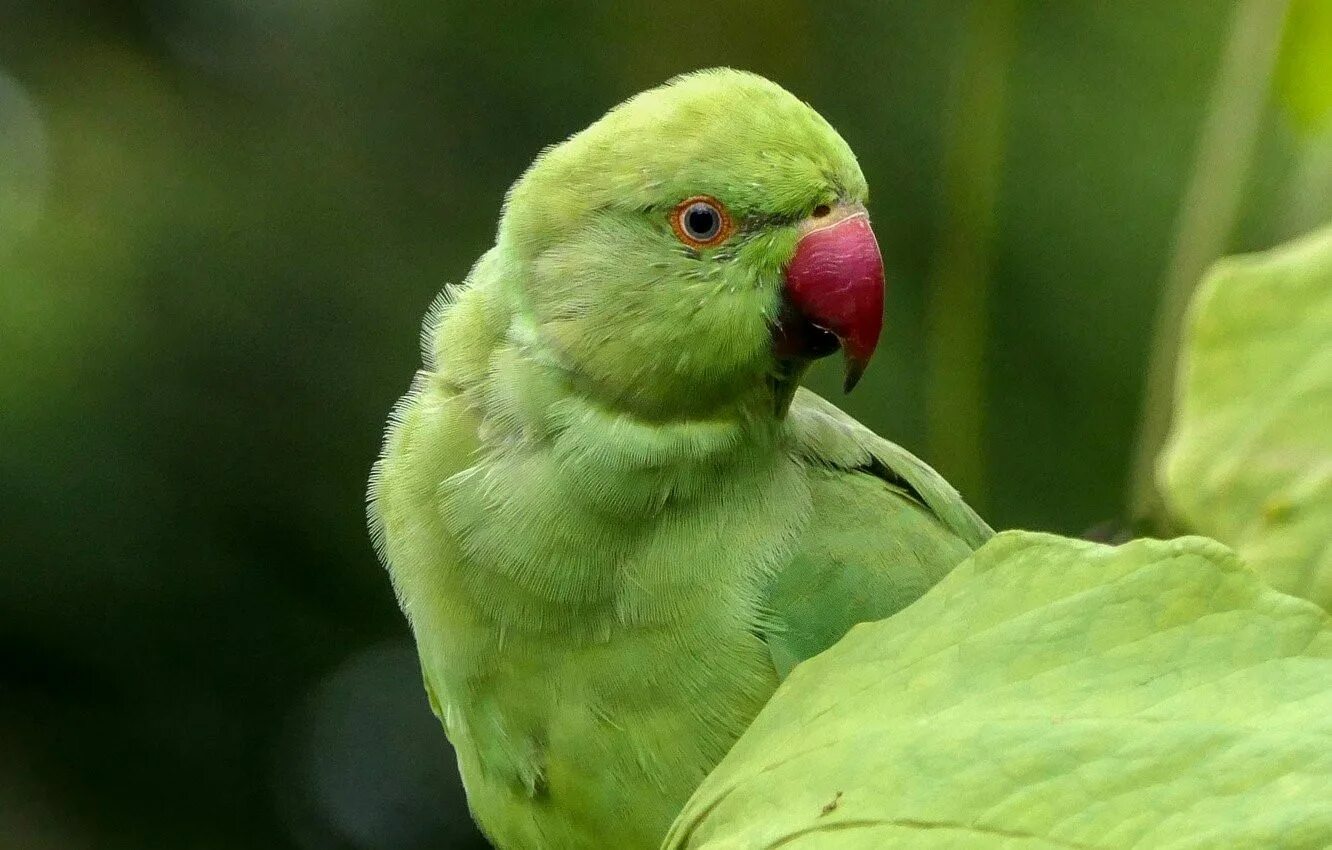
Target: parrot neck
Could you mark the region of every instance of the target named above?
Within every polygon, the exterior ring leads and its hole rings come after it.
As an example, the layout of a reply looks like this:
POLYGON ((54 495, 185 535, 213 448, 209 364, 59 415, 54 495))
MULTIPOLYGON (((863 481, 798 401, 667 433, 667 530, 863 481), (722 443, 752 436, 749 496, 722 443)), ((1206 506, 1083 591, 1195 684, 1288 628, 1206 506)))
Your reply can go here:
POLYGON ((729 392, 687 392, 675 398, 662 398, 653 393, 619 391, 605 387, 579 369, 550 339, 543 335, 519 303, 513 313, 507 336, 509 351, 499 353, 503 367, 514 379, 508 402, 515 411, 521 411, 524 422, 539 434, 567 426, 571 408, 582 408, 574 419, 615 421, 615 430, 625 434, 639 433, 655 444, 665 434, 680 436, 693 432, 714 434, 723 430, 733 430, 738 438, 747 437, 768 443, 777 432, 803 369, 792 375, 771 376, 769 380, 738 381, 729 392))
POLYGON ((467 466, 438 484, 447 530, 468 557, 469 579, 480 583, 475 603, 493 620, 524 631, 575 633, 590 640, 614 630, 648 628, 695 620, 729 594, 739 607, 750 605, 763 578, 787 558, 810 515, 808 480, 785 444, 785 425, 774 413, 771 389, 767 385, 706 417, 648 418, 593 393, 539 345, 512 312, 506 329, 481 340, 482 324, 472 317, 472 300, 488 296, 478 290, 453 305, 438 334, 439 384, 462 393, 476 417, 476 449, 467 466), (501 598, 492 592, 496 583, 507 589, 501 598))
POLYGON ((503 357, 506 366, 496 372, 496 393, 490 397, 501 417, 520 423, 525 436, 547 442, 563 456, 578 458, 577 471, 598 468, 606 475, 651 468, 660 476, 687 476, 700 465, 717 470, 764 453, 776 453, 783 433, 770 386, 761 386, 724 404, 672 418, 606 397, 575 373, 552 359, 520 346, 503 357))

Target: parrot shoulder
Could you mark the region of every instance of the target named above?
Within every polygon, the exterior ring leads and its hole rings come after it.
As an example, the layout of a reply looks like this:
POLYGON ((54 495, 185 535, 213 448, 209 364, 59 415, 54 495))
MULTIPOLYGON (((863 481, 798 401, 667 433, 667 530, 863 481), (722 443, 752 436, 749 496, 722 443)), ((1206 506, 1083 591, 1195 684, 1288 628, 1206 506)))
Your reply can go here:
POLYGON ((879 480, 932 514, 954 534, 975 548, 994 535, 994 530, 965 503, 957 491, 936 471, 902 447, 883 438, 822 397, 802 387, 795 394, 790 413, 796 453, 806 465, 851 474, 866 475, 879 480))
POLYGON ((796 460, 805 468, 812 493, 813 513, 797 553, 773 578, 765 600, 772 623, 766 637, 778 674, 784 677, 795 664, 830 647, 853 625, 890 616, 915 600, 995 533, 940 475, 905 449, 877 435, 823 398, 803 388, 796 392, 788 416, 789 447, 796 460))

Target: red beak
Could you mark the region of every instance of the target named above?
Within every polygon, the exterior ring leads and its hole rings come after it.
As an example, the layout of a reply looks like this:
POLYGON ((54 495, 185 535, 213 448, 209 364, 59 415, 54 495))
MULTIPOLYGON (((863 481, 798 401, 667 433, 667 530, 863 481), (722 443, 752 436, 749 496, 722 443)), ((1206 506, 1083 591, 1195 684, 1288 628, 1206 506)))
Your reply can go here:
POLYGON ((786 308, 774 342, 778 356, 811 360, 831 354, 840 344, 846 360, 845 391, 849 392, 859 381, 877 345, 881 333, 884 297, 884 273, 879 247, 864 210, 858 207, 834 209, 832 217, 809 219, 786 271, 786 308))

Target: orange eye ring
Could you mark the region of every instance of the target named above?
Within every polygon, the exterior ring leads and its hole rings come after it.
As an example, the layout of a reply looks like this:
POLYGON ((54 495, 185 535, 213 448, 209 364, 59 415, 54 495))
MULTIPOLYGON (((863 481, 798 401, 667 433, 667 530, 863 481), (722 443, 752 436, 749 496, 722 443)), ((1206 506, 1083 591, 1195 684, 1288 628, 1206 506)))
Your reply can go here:
POLYGON ((722 203, 711 196, 699 195, 682 200, 673 210, 670 217, 671 225, 679 241, 688 246, 697 249, 713 247, 727 240, 735 230, 733 220, 722 203))

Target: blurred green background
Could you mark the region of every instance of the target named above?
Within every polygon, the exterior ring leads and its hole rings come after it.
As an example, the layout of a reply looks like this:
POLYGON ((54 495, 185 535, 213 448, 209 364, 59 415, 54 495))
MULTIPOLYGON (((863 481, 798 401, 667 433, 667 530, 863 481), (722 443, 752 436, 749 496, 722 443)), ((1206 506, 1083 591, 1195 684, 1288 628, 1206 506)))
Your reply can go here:
POLYGON ((503 192, 541 147, 585 126, 615 102, 684 70, 728 64, 768 75, 817 107, 856 149, 872 188, 871 210, 890 272, 885 344, 860 390, 841 399, 834 368, 816 370, 814 386, 954 479, 992 524, 1076 533, 1126 513, 1129 472, 1156 309, 1167 281, 1194 268, 1178 243, 1209 253, 1265 247, 1327 217, 1332 191, 1332 144, 1317 124, 1330 83, 1297 44, 1327 10, 1292 12, 1277 61, 1285 2, 1039 2, 1035 0, 554 4, 344 0, 0 0, 0 807, 0 848, 409 848, 482 846, 469 822, 445 741, 425 704, 405 626, 363 531, 363 486, 387 411, 416 368, 418 321, 439 287, 460 278, 491 241, 503 192), (1220 163, 1202 141, 1213 115, 1220 163))

